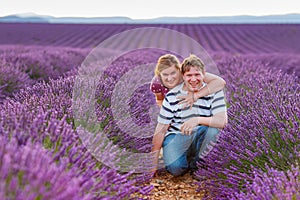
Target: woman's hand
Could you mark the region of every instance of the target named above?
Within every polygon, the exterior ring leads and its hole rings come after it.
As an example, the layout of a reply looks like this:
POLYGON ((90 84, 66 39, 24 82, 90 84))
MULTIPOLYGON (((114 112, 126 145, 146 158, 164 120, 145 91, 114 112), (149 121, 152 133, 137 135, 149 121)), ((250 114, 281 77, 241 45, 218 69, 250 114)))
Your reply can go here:
POLYGON ((181 130, 182 133, 189 135, 191 135, 194 128, 199 125, 199 121, 197 117, 194 117, 190 119, 183 123, 180 130, 181 130))
POLYGON ((196 99, 195 100, 194 94, 193 92, 189 92, 187 95, 181 96, 179 96, 176 98, 180 100, 179 104, 183 104, 183 108, 190 107, 191 110, 192 108, 192 107, 196 99))

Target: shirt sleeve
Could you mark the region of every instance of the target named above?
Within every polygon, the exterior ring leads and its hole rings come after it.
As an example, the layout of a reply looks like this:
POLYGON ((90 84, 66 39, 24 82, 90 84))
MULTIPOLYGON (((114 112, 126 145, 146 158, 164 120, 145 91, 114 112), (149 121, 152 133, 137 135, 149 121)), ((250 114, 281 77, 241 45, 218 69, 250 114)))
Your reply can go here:
POLYGON ((154 93, 161 93, 165 95, 168 91, 168 89, 163 86, 161 82, 159 77, 155 76, 154 76, 151 81, 150 86, 150 90, 154 93))
POLYGON ((217 92, 216 92, 213 98, 212 105, 212 114, 214 115, 220 112, 224 112, 227 111, 226 105, 225 101, 224 92, 225 91, 221 90, 217 92))

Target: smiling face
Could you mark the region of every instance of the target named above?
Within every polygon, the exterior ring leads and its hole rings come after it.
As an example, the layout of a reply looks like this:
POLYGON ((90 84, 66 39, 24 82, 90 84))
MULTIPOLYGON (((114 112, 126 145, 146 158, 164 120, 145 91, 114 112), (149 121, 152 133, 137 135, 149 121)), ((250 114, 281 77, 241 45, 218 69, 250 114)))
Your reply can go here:
POLYGON ((183 75, 183 79, 185 84, 183 89, 186 90, 194 92, 199 91, 203 85, 203 83, 205 72, 205 68, 204 64, 200 58, 195 55, 191 54, 189 57, 185 58, 181 66, 181 71, 183 75))
POLYGON ((171 89, 173 88, 182 81, 182 76, 180 70, 180 63, 178 59, 175 55, 169 54, 164 54, 166 55, 162 55, 158 60, 155 70, 155 75, 159 77, 160 77, 162 83, 166 88, 171 89))
POLYGON ((182 77, 181 73, 178 68, 174 65, 172 65, 172 66, 165 69, 161 71, 160 76, 162 82, 164 86, 168 88, 169 89, 171 89, 178 85, 181 81, 182 83, 182 77))
POLYGON ((204 73, 197 67, 190 66, 188 71, 187 71, 183 74, 183 78, 185 85, 184 84, 184 89, 189 91, 196 92, 200 90, 203 85, 204 73))

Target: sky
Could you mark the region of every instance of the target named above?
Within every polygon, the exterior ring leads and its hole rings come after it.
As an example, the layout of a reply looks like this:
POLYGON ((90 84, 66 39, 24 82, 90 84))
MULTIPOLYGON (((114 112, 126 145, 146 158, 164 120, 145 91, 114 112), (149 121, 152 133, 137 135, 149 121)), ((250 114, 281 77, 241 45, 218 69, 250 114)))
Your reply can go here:
POLYGON ((276 14, 281 14, 300 13, 300 0, 186 0, 182 1, 170 0, 91 0, 10 0, 0 0, 0 17, 14 14, 33 13, 40 15, 48 15, 56 17, 105 17, 122 16, 129 17, 133 19, 146 19, 169 16, 178 17, 191 17, 214 16, 225 16, 248 15, 258 16, 276 14))

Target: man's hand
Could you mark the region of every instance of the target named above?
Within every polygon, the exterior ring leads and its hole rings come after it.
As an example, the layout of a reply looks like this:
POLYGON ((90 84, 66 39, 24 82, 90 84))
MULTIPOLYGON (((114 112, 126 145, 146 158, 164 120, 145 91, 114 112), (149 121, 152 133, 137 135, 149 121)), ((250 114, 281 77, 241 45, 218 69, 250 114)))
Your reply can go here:
POLYGON ((183 123, 181 127, 181 132, 188 135, 192 134, 193 129, 197 126, 199 125, 198 120, 199 119, 195 117, 193 118, 192 118, 183 123))

